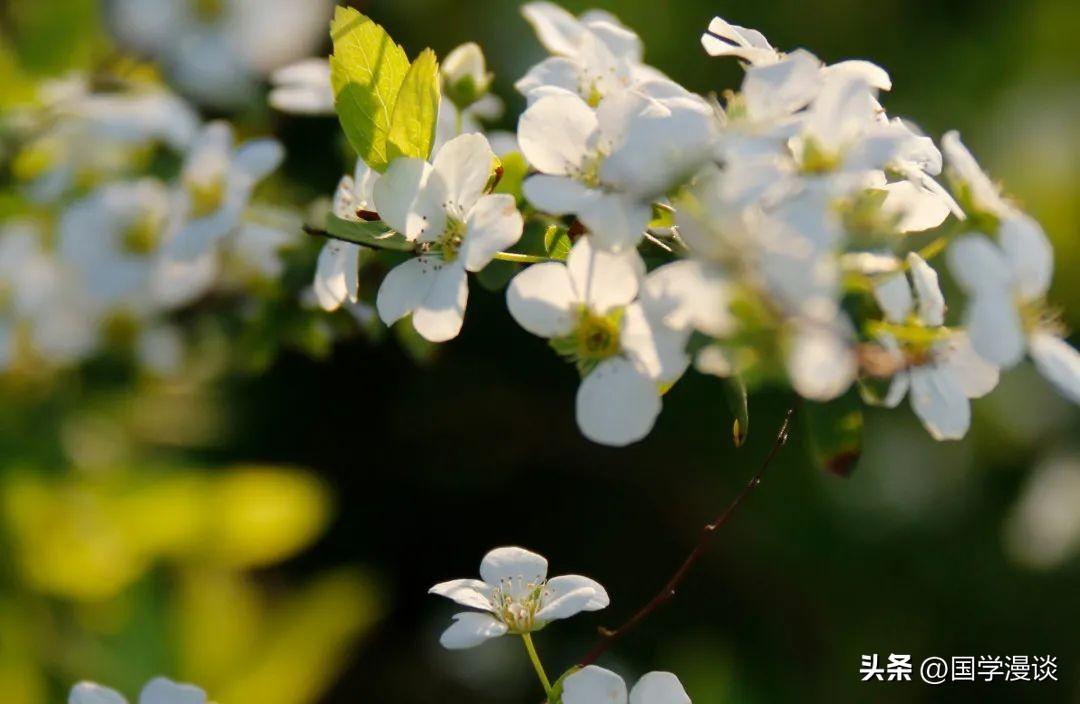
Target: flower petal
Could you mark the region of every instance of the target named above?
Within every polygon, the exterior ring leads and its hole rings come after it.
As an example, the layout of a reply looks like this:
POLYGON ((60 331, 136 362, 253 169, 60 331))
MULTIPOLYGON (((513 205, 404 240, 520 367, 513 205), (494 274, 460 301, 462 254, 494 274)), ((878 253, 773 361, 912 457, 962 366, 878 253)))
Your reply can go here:
POLYGON ((693 260, 685 259, 660 266, 648 274, 644 280, 641 295, 653 305, 667 303, 675 304, 664 313, 663 322, 672 328, 686 330, 698 330, 714 337, 724 337, 731 333, 736 322, 729 308, 733 294, 730 284, 720 271, 693 260))
POLYGON ((531 102, 543 96, 542 91, 552 87, 575 93, 579 88, 581 67, 578 62, 562 57, 550 57, 532 66, 524 76, 516 82, 514 86, 517 91, 529 98, 531 102))
POLYGON ((486 611, 492 611, 493 607, 488 596, 491 590, 490 586, 483 581, 472 579, 456 579, 437 584, 430 588, 428 593, 446 597, 459 604, 486 611))
POLYGON ((358 290, 358 272, 360 248, 358 245, 336 241, 327 241, 319 254, 313 287, 320 305, 325 311, 335 311, 347 299, 356 302, 358 290))
POLYGON ((73 687, 68 698, 68 704, 127 704, 126 700, 117 692, 109 688, 88 682, 80 682, 73 687))
POLYGON ((627 704, 627 691, 626 686, 622 678, 610 671, 594 665, 590 665, 568 676, 563 682, 563 691, 562 700, 563 704, 627 704))
POLYGON ((524 221, 516 206, 516 199, 510 194, 493 194, 481 197, 468 216, 466 233, 459 255, 464 261, 465 268, 470 271, 478 271, 488 264, 498 252, 506 249, 518 242, 522 233, 524 221))
POLYGON ((937 272, 932 268, 916 253, 912 252, 907 255, 907 262, 910 268, 912 280, 918 300, 919 316, 924 323, 932 327, 937 327, 943 325, 946 306, 939 284, 937 272))
POLYGON ((812 323, 797 323, 787 356, 787 367, 795 390, 803 397, 818 401, 828 401, 841 395, 849 388, 856 375, 857 365, 854 353, 846 336, 828 326, 812 323))
POLYGON ((661 400, 657 385, 628 359, 621 357, 613 357, 602 362, 584 378, 578 390, 576 400, 576 415, 578 424, 583 434, 592 441, 611 446, 624 446, 644 438, 652 428, 661 409, 661 400))
POLYGON ((284 159, 285 154, 284 149, 278 141, 273 139, 259 139, 246 142, 238 148, 234 157, 234 167, 252 181, 258 181, 277 169, 284 159))
POLYGON ((1037 332, 1030 338, 1030 353, 1036 367, 1042 376, 1052 383, 1059 392, 1075 404, 1080 404, 1080 353, 1059 337, 1045 332, 1037 332))
POLYGON ((479 645, 489 639, 504 635, 508 630, 508 626, 488 613, 464 612, 453 616, 454 623, 444 631, 440 638, 440 644, 444 647, 451 650, 466 649, 479 645))
POLYGON ((969 398, 978 398, 987 394, 997 386, 1000 375, 998 367, 979 356, 974 349, 967 333, 961 331, 953 333, 944 344, 944 350, 937 362, 939 368, 948 369, 964 393, 969 398))
POLYGON ((627 305, 636 297, 645 268, 644 264, 636 250, 630 249, 618 254, 594 248, 589 237, 579 239, 573 247, 568 257, 566 266, 576 295, 576 299, 585 303, 597 313, 604 314, 616 307, 627 305))
POLYGON ((967 329, 974 349, 984 359, 1003 368, 1008 368, 1016 364, 1023 356, 1025 348, 1025 338, 1020 317, 1010 290, 989 288, 980 292, 975 292, 969 301, 966 316, 967 329))
POLYGON ((654 671, 642 676, 632 689, 629 695, 629 704, 691 704, 691 700, 676 675, 669 672, 658 672, 654 671))
POLYGON ((946 253, 949 269, 961 287, 968 291, 977 291, 989 288, 1001 289, 1012 285, 1012 274, 1010 266, 1002 251, 983 235, 969 234, 958 238, 949 247, 946 253))
POLYGON ((658 382, 673 383, 683 374, 689 364, 689 358, 686 349, 690 334, 688 330, 679 330, 667 327, 657 315, 651 313, 639 301, 626 307, 623 315, 620 342, 624 352, 634 360, 649 377, 658 382))
POLYGON ((546 579, 548 566, 547 559, 538 554, 520 547, 508 546, 493 549, 483 557, 480 567, 480 575, 483 581, 492 587, 497 587, 508 581, 515 582, 538 583, 546 579))
POLYGON ((450 212, 462 218, 471 210, 483 193, 491 175, 495 157, 486 138, 482 134, 461 134, 443 145, 434 158, 433 169, 441 177, 445 190, 445 198, 444 207, 450 212))
POLYGON ((208 695, 200 688, 189 684, 180 684, 161 677, 151 680, 143 689, 139 698, 139 704, 205 704, 208 695))
POLYGON ((906 276, 901 272, 885 275, 875 281, 873 293, 876 301, 884 313, 887 320, 894 323, 903 323, 911 312, 914 305, 910 285, 906 276))
POLYGON ((567 267, 563 263, 548 262, 532 265, 514 277, 507 289, 507 303, 510 314, 518 324, 528 331, 541 337, 549 338, 568 334, 573 330, 575 317, 574 307, 580 303, 571 281, 567 267))
POLYGON ((600 196, 599 192, 589 188, 580 182, 565 176, 555 176, 540 174, 528 178, 523 185, 523 191, 527 200, 538 209, 547 213, 558 216, 579 212, 600 196))
POLYGON ((523 154, 528 162, 540 172, 556 175, 580 175, 586 157, 592 150, 591 142, 598 127, 597 116, 577 94, 560 93, 545 96, 539 99, 522 114, 518 127, 518 141, 523 154))
POLYGON ((971 415, 970 404, 962 389, 952 374, 933 365, 927 365, 910 369, 911 387, 909 395, 912 407, 932 437, 938 440, 954 440, 962 438, 966 433, 970 425, 971 415))
POLYGON ((598 197, 585 202, 578 214, 581 221, 587 226, 597 247, 614 252, 633 250, 641 240, 651 217, 651 204, 620 193, 601 192, 598 197))
POLYGON ((1014 273, 1015 284, 1024 300, 1037 299, 1045 295, 1049 287, 1053 272, 1053 249, 1042 227, 1032 218, 1022 213, 1002 220, 998 232, 1001 248, 1014 273))
POLYGON ((582 34, 586 31, 579 20, 566 10, 551 2, 529 2, 521 8, 522 15, 533 28, 541 44, 552 54, 572 56, 576 55, 582 34))
POLYGON ((433 284, 435 267, 440 261, 431 257, 417 257, 405 261, 390 271, 381 284, 377 295, 376 304, 380 317, 386 325, 390 325, 414 311, 425 299, 433 284))
POLYGON ((547 582, 544 595, 544 606, 536 613, 536 618, 541 621, 548 621, 564 619, 583 611, 596 611, 607 607, 610 601, 606 590, 596 581, 580 575, 556 576, 547 582))
POLYGON ((419 335, 432 342, 444 342, 457 336, 461 329, 468 296, 468 289, 466 272, 460 260, 450 263, 433 260, 433 281, 424 298, 413 314, 413 324, 419 335))
MULTIPOLYGON (((392 228, 411 240, 416 239, 423 229, 425 223, 415 215, 416 203, 419 196, 429 179, 433 167, 420 159, 399 158, 394 160, 374 186, 374 203, 382 220, 392 228)), ((438 223, 438 230, 442 230, 442 224, 438 223)))

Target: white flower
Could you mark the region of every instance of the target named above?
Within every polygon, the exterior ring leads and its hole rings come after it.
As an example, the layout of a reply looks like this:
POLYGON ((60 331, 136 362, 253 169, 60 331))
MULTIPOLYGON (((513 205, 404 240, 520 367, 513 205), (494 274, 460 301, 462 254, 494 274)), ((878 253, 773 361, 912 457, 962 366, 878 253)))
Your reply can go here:
POLYGON ((335 101, 331 83, 329 62, 324 58, 308 58, 278 69, 271 74, 272 89, 268 99, 271 106, 282 112, 311 115, 333 115, 335 111, 335 101))
POLYGON ((111 183, 67 208, 61 216, 58 228, 58 253, 71 269, 77 272, 87 294, 102 307, 122 307, 133 313, 153 312, 155 302, 151 296, 151 278, 156 274, 159 251, 174 224, 172 204, 166 186, 155 179, 145 178, 138 181, 111 183))
MULTIPOLYGON (((324 244, 318 259, 313 288, 320 306, 327 311, 337 310, 347 300, 353 303, 358 302, 360 245, 331 239, 324 244)), ((362 159, 358 159, 353 176, 344 176, 339 183, 334 197, 332 210, 335 216, 349 221, 376 218, 373 191, 379 174, 366 166, 362 159)))
POLYGON ((964 332, 948 331, 944 326, 945 302, 939 287, 937 274, 918 254, 912 253, 907 257, 911 278, 911 287, 903 273, 886 276, 876 284, 874 293, 888 323, 897 326, 896 330, 884 329, 878 335, 879 341, 895 359, 900 369, 894 374, 882 404, 893 409, 908 394, 913 410, 931 435, 938 440, 962 439, 970 425, 971 415, 969 399, 984 396, 997 386, 999 375, 997 367, 978 356, 964 332), (923 335, 913 340, 904 339, 901 330, 912 325, 923 335))
POLYGON ((594 665, 590 665, 567 676, 563 683, 562 703, 567 704, 690 704, 691 700, 677 677, 670 672, 650 672, 640 678, 628 695, 626 685, 622 678, 610 671, 594 665))
POLYGON ((802 397, 817 401, 827 401, 838 397, 844 393, 855 380, 858 368, 850 322, 841 312, 831 316, 817 318, 810 316, 799 316, 789 321, 787 333, 785 363, 795 391, 802 397))
POLYGON ((534 2, 524 5, 521 12, 534 29, 540 42, 554 55, 533 67, 515 86, 531 103, 554 88, 574 92, 591 106, 595 107, 606 97, 627 89, 637 89, 660 97, 671 92, 686 92, 657 70, 642 63, 643 48, 640 39, 609 13, 594 10, 576 18, 564 9, 549 2, 534 2))
POLYGON ((974 224, 996 237, 996 242, 981 234, 967 234, 954 241, 946 252, 951 273, 969 297, 965 320, 972 344, 980 356, 1004 368, 1013 367, 1028 352, 1041 374, 1068 399, 1080 404, 1080 354, 1061 338, 1061 332, 1046 310, 1045 299, 1053 274, 1053 249, 1042 227, 1033 219, 1006 201, 963 144, 955 131, 942 138, 950 177, 974 224))
POLYGON ((166 245, 166 252, 170 259, 189 263, 213 252, 216 245, 239 225, 256 184, 279 166, 284 156, 282 146, 274 139, 257 139, 234 148, 232 129, 228 123, 217 121, 207 125, 188 153, 181 174, 180 208, 186 223, 166 245))
POLYGON ((544 557, 519 547, 500 547, 485 554, 480 566, 480 579, 457 579, 435 585, 428 591, 481 611, 460 613, 454 616, 454 622, 443 634, 439 642, 448 649, 462 649, 474 647, 489 639, 509 633, 522 634, 540 630, 550 622, 567 618, 583 611, 594 611, 606 608, 610 599, 601 584, 581 575, 569 575, 547 578, 548 563, 544 557))
MULTIPOLYGON (((203 690, 192 685, 176 683, 164 678, 155 678, 146 684, 139 696, 138 704, 207 704, 207 695, 203 690)), ((90 682, 81 682, 73 687, 68 698, 68 704, 127 704, 126 699, 116 691, 90 682)))
POLYGON ((120 41, 142 54, 159 59, 174 82, 200 101, 222 107, 237 107, 253 96, 259 79, 276 69, 309 55, 322 39, 334 5, 330 0, 216 0, 212 2, 192 2, 188 0, 114 0, 106 5, 109 24, 120 41))
POLYGON ((606 99, 595 112, 580 97, 564 91, 543 96, 524 112, 519 122, 518 139, 524 156, 542 174, 530 177, 523 186, 526 197, 541 210, 558 215, 573 213, 590 229, 598 246, 615 251, 636 245, 651 217, 651 202, 687 179, 708 156, 708 147, 713 135, 713 116, 706 105, 693 101, 668 106, 638 92, 623 92, 606 99))
POLYGON ((441 342, 454 338, 461 328, 468 295, 466 271, 478 271, 488 264, 498 252, 516 243, 522 234, 523 222, 512 195, 485 193, 495 157, 483 135, 467 134, 451 140, 436 155, 432 165, 418 159, 400 158, 395 160, 374 186, 375 203, 382 220, 410 241, 417 243, 420 254, 393 269, 381 283, 376 302, 380 316, 388 326, 411 312, 414 329, 431 342, 441 342))
POLYGON ((552 262, 533 265, 515 277, 506 291, 509 312, 520 325, 533 334, 550 339, 554 349, 575 362, 584 376, 576 397, 576 419, 585 437, 599 443, 620 447, 641 439, 650 431, 661 408, 661 385, 675 382, 687 367, 685 348, 688 331, 668 327, 663 320, 672 313, 673 301, 666 297, 655 299, 648 297, 649 285, 644 286, 642 299, 636 301, 645 267, 635 249, 616 254, 594 248, 586 237, 575 244, 565 264, 552 262))

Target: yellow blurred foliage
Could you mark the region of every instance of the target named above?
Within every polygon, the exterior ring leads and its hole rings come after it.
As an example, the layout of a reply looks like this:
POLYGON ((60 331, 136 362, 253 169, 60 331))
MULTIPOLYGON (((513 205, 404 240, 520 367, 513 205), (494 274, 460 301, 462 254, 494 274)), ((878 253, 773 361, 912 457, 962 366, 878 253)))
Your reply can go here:
POLYGON ((150 472, 56 479, 25 475, 13 475, 0 488, 0 510, 12 542, 13 562, 22 580, 31 590, 78 601, 101 601, 116 595, 160 560, 169 559, 183 563, 208 564, 226 568, 246 568, 274 563, 293 555, 316 539, 326 525, 331 507, 328 493, 316 479, 300 470, 266 467, 240 467, 218 473, 186 471, 158 474, 150 472))

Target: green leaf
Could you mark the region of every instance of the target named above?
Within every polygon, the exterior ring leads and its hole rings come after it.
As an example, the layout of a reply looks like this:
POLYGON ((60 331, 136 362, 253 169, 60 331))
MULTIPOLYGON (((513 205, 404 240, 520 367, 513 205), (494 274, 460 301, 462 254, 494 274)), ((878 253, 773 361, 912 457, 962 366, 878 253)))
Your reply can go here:
POLYGON ((553 259, 566 260, 572 247, 572 243, 566 231, 553 224, 545 231, 544 238, 544 248, 547 255, 553 259))
POLYGON ((337 112, 349 142, 368 166, 380 172, 384 171, 391 159, 388 144, 394 110, 398 94, 410 68, 410 63, 403 49, 394 42, 382 27, 354 9, 338 6, 331 24, 333 54, 330 58, 331 78, 337 112))
POLYGON ((826 403, 807 402, 805 411, 813 457, 818 466, 840 476, 849 476, 861 456, 863 431, 863 416, 858 394, 854 389, 839 398, 826 403))
POLYGON ((408 241, 379 221, 375 222, 346 220, 329 213, 326 218, 326 231, 334 237, 366 246, 395 251, 410 251, 414 250, 414 244, 408 241))
POLYGON ((748 404, 748 398, 746 386, 741 376, 734 375, 723 380, 725 392, 725 399, 734 417, 733 430, 733 440, 736 447, 741 447, 744 443, 748 434, 749 427, 748 404))
POLYGON ((440 99, 439 86, 439 68, 435 53, 430 49, 425 49, 411 65, 398 92, 392 114, 388 145, 388 156, 390 160, 401 156, 418 158, 426 160, 430 155, 434 141, 440 99))

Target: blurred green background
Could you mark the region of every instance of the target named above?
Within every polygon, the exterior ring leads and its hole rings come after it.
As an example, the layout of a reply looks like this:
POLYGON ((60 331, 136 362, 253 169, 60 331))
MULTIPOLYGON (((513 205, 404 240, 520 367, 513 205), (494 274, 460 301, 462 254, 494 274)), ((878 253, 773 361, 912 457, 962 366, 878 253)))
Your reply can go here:
MULTIPOLYGON (((521 645, 505 638, 464 653, 443 652, 436 641, 455 609, 424 592, 436 581, 473 575, 486 549, 516 543, 548 555, 553 573, 584 573, 601 581, 613 596, 610 609, 555 626, 535 638, 550 671, 563 669, 590 648, 596 625, 615 626, 652 595, 764 456, 790 398, 766 391, 751 398, 750 442, 735 450, 719 381, 692 374, 665 397, 665 410, 648 440, 621 451, 592 446, 580 436, 573 419, 574 371, 512 322, 499 295, 474 287, 463 335, 421 366, 392 342, 348 341, 321 362, 287 353, 265 372, 204 387, 134 386, 102 369, 64 386, 6 388, 0 405, 4 524, 0 565, 0 676, 5 702, 52 702, 78 676, 134 690, 158 672, 201 682, 220 704, 315 702, 535 702, 540 698, 521 645)), ((989 398, 975 402, 974 429, 962 443, 932 441, 907 410, 869 414, 865 454, 850 480, 821 474, 811 466, 799 417, 789 447, 674 600, 602 660, 628 678, 652 669, 676 671, 696 704, 787 702, 1080 702, 1080 543, 1067 529, 1080 510, 1079 414, 1023 365, 989 398), (919 683, 859 683, 859 656, 1057 655, 1059 682, 927 686, 919 683)), ((657 1, 565 3, 574 12, 596 6, 612 11, 644 38, 647 61, 700 93, 737 87, 740 73, 733 62, 705 57, 697 38, 714 14, 760 30, 781 48, 806 47, 826 61, 867 57, 890 70, 895 89, 882 100, 890 113, 911 118, 933 136, 957 127, 978 157, 1045 226, 1057 249, 1057 274, 1052 295, 1073 329, 1080 328, 1080 9, 1075 1, 657 1)), ((485 50, 512 119, 522 105, 511 84, 544 54, 512 2, 397 0, 354 3, 414 54, 427 45, 443 55, 462 41, 477 40, 485 50)), ((266 115, 253 106, 254 121, 269 124, 290 150, 285 169, 296 202, 331 190, 348 165, 340 157, 338 128, 332 120, 266 115)), ((95 3, 76 3, 92 22, 95 3)))

